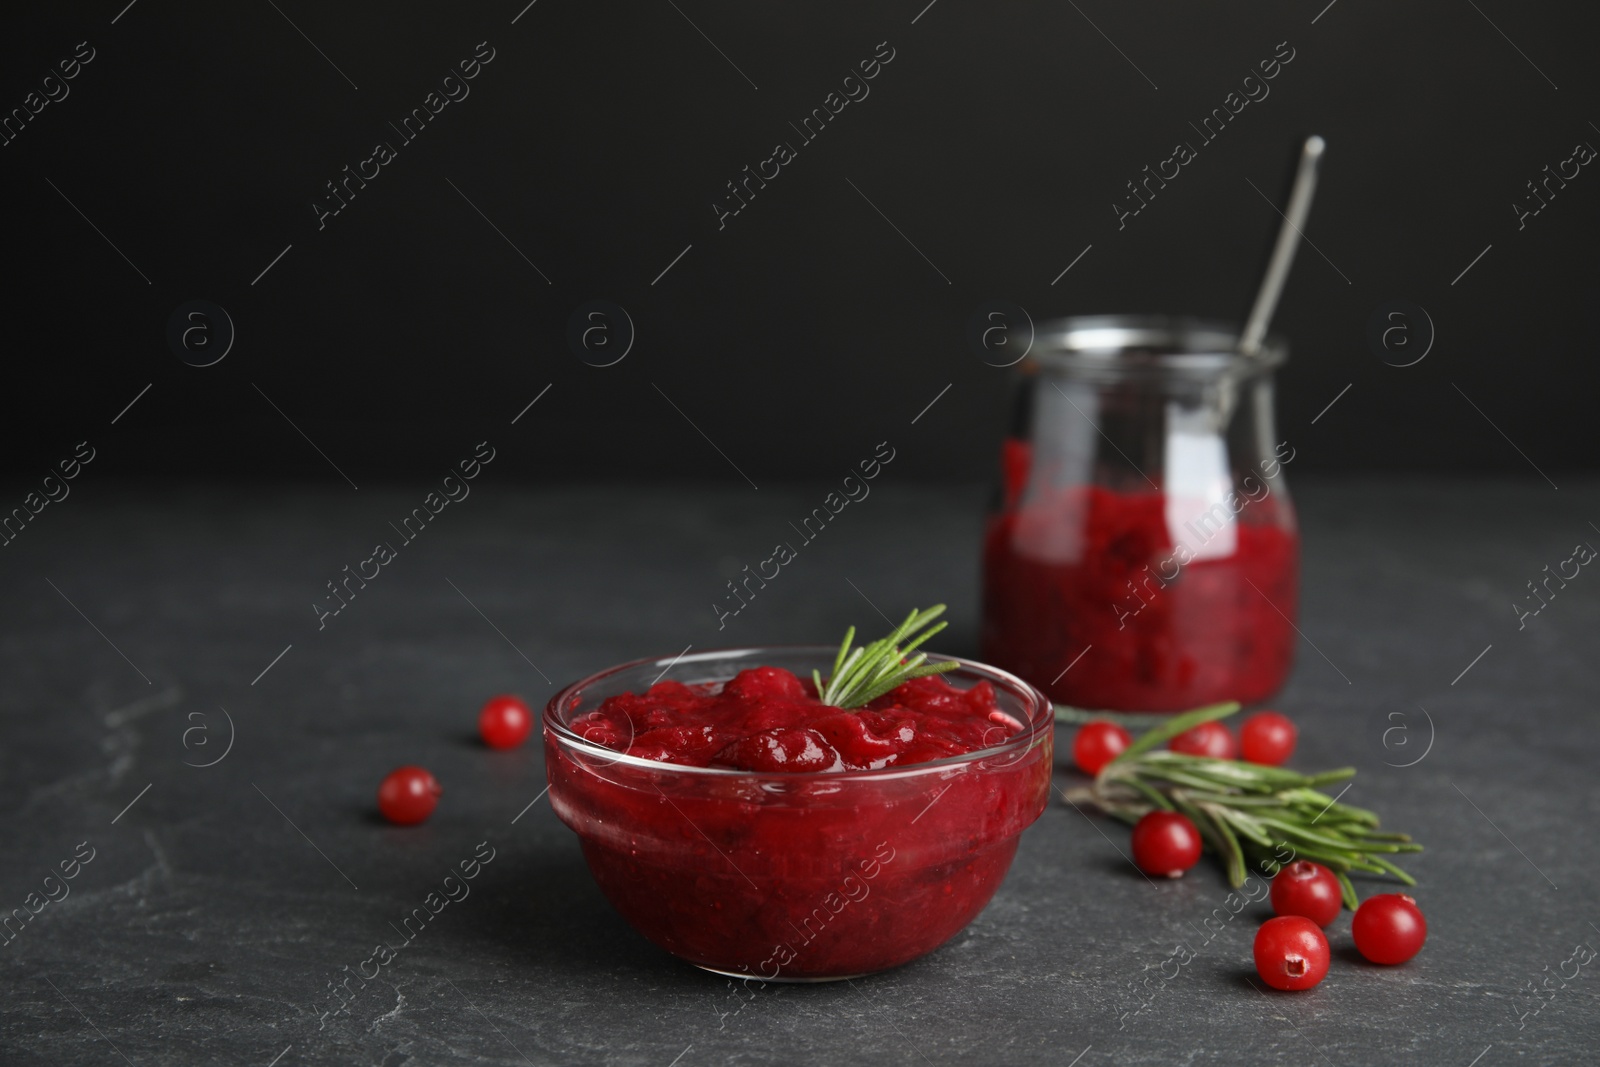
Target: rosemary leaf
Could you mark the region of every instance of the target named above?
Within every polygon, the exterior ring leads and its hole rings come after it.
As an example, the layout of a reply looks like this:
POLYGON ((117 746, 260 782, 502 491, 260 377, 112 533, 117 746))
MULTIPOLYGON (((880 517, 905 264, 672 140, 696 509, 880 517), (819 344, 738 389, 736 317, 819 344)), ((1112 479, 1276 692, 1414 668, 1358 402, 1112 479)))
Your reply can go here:
POLYGON ((1219 719, 1235 713, 1241 707, 1236 701, 1206 707, 1178 715, 1164 725, 1154 728, 1142 735, 1114 759, 1113 763, 1134 758, 1177 735, 1203 722, 1219 719))
POLYGON ((929 628, 930 623, 946 609, 941 603, 923 611, 914 611, 886 637, 862 647, 851 648, 856 628, 849 628, 834 662, 832 674, 825 684, 819 671, 812 671, 819 698, 823 703, 846 709, 858 708, 884 695, 911 678, 923 677, 955 669, 959 664, 953 661, 928 664, 925 651, 907 658, 909 652, 948 626, 944 621, 929 628))
POLYGON ((1342 871, 1335 871, 1340 884, 1344 907, 1354 910, 1359 906, 1359 901, 1353 885, 1347 875, 1342 871))
POLYGON ((1379 856, 1371 856, 1373 862, 1400 880, 1408 886, 1417 886, 1415 879, 1397 866, 1379 856))
POLYGON ((1231 886, 1236 889, 1242 887, 1246 879, 1245 862, 1239 842, 1231 830, 1224 806, 1215 804, 1199 805, 1201 811, 1210 817, 1216 826, 1224 845, 1224 857, 1231 886))
POLYGON ((1123 784, 1129 786, 1149 801, 1151 805, 1162 810, 1171 811, 1175 810, 1172 802, 1160 791, 1135 778, 1121 780, 1123 784))

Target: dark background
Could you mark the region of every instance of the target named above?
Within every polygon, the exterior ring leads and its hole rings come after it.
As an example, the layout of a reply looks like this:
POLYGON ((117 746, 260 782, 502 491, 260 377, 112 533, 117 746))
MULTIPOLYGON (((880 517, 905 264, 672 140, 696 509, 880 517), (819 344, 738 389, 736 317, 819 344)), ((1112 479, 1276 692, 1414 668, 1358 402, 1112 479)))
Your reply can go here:
MULTIPOLYGON (((3 912, 86 837, 103 856, 10 947, 3 1063, 385 1064, 1036 1063, 1564 1063, 1591 1060, 1600 1026, 1593 972, 1550 1002, 1537 985, 1600 931, 1593 827, 1600 818, 1596 578, 1531 591, 1596 525, 1592 235, 1600 196, 1591 165, 1519 233, 1512 205, 1529 180, 1600 137, 1593 8, 1487 0, 1200 3, 729 3, 723 0, 463 4, 102 1, 11 6, 0 26, 0 117, 85 40, 97 55, 0 155, 6 222, 6 385, 0 396, 0 516, 86 440, 96 458, 0 567, 0 811, 8 828, 3 912), (564 684, 625 660, 733 645, 826 641, 938 599, 951 605, 940 651, 977 652, 981 508, 1015 372, 986 365, 965 339, 970 317, 992 299, 1053 315, 1161 310, 1242 319, 1275 228, 1294 147, 1313 131, 1331 146, 1308 236, 1276 323, 1294 344, 1278 401, 1306 538, 1296 667, 1278 705, 1301 725, 1298 767, 1361 766, 1352 801, 1428 844, 1413 866, 1432 927, 1428 948, 1405 968, 1365 968, 1339 919, 1333 970, 1319 990, 1269 1001, 1247 985, 1255 908, 1126 1030, 1140 980, 1226 896, 1215 865, 1152 888, 1125 862, 1123 831, 1052 801, 992 905, 947 950, 862 982, 775 990, 731 1018, 730 991, 645 943, 605 904, 548 800, 539 744, 489 754, 470 732, 480 701, 503 690, 541 704, 564 684), (504 850, 475 896, 335 1025, 321 1026, 324 989, 485 837, 504 850), (436 524, 324 628, 314 605, 483 440, 498 451, 469 509, 436 524), (724 628, 720 598, 881 440, 897 451, 868 508, 853 509, 724 628), (495 60, 321 232, 311 203, 483 41, 495 60), (896 58, 720 233, 710 204, 884 40, 896 58), (1295 60, 1121 232, 1112 204, 1285 41, 1295 60), (404 762, 429 766, 447 790, 433 820, 409 830, 381 825, 372 798, 383 773, 404 762), (1426 308, 1439 339, 1418 365, 1391 367, 1365 341, 1372 312, 1395 299, 1426 308), (591 299, 625 307, 638 341, 616 366, 586 366, 566 340, 572 312, 591 299), (193 368, 166 341, 173 310, 195 299, 226 308, 238 337, 221 363, 193 368), (224 765, 201 768, 197 724, 229 729, 224 765)), ((1076 785, 1062 728, 1057 785, 1076 785)))
POLYGON ((496 474, 531 479, 701 478, 718 481, 834 476, 886 437, 904 443, 898 476, 972 479, 990 474, 1010 372, 984 365, 964 340, 968 317, 988 298, 1017 302, 1038 321, 1059 314, 1158 310, 1242 319, 1278 218, 1293 146, 1314 131, 1331 145, 1310 227, 1276 323, 1294 344, 1280 394, 1281 435, 1305 442, 1296 471, 1537 474, 1593 468, 1592 234, 1600 199, 1588 168, 1520 232, 1511 206, 1529 180, 1593 140, 1596 14, 1575 4, 1294 2, 1290 3, 869 3, 538 3, 444 4, 185 3, 111 1, 31 6, 9 14, 0 47, 0 106, 9 111, 84 39, 97 55, 0 155, 11 271, 0 473, 34 481, 84 438, 98 448, 95 475, 293 478, 352 483, 440 474, 484 438, 503 446, 496 474), (711 204, 746 164, 753 165, 883 40, 896 51, 870 88, 720 232, 711 204), (310 206, 345 164, 354 164, 483 40, 495 60, 322 231, 310 206), (1296 57, 1212 145, 1120 232, 1111 205, 1146 164, 1154 166, 1284 40, 1296 57), (1439 336, 1427 359, 1407 369, 1384 365, 1363 339, 1372 310, 1397 297, 1426 307, 1439 336), (584 365, 566 343, 568 316, 591 298, 625 306, 638 334, 628 358, 607 369, 584 365), (166 344, 167 317, 192 298, 226 307, 238 332, 229 356, 207 369, 185 365, 166 344), (911 432, 905 424, 950 382, 953 388, 911 432), (1348 383, 1353 387, 1314 427, 1309 424, 1348 383))

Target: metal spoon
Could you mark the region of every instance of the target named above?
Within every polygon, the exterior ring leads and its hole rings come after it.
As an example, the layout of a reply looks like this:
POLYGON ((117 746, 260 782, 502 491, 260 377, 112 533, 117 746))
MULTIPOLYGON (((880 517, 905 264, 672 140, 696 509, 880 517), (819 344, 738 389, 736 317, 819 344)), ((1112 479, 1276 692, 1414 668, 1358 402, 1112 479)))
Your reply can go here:
POLYGON ((1239 353, 1251 357, 1258 355, 1285 281, 1291 267, 1311 204, 1317 180, 1318 168, 1326 143, 1320 136, 1313 135, 1306 140, 1299 160, 1288 205, 1268 265, 1239 341, 1239 353))

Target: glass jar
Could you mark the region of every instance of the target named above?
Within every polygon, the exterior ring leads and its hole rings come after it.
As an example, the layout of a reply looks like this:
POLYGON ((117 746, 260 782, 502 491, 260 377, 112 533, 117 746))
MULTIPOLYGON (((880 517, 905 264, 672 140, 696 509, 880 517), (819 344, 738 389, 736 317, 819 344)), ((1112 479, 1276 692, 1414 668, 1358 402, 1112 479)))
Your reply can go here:
POLYGON ((1254 358, 1237 353, 1238 331, 1226 325, 1160 317, 1071 318, 1040 326, 1022 374, 1014 423, 1002 449, 1002 486, 985 535, 982 657, 1043 689, 1054 701, 1083 709, 1178 711, 1227 700, 1254 703, 1275 694, 1287 677, 1295 645, 1299 539, 1283 473, 1295 450, 1275 437, 1272 372, 1286 358, 1286 344, 1274 336, 1254 358))

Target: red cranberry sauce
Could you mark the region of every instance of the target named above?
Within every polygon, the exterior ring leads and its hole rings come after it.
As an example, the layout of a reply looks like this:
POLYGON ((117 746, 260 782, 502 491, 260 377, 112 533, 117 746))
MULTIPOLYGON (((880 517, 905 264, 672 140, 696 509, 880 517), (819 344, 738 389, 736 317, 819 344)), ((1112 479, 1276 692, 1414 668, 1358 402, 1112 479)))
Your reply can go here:
POLYGON ((842 709, 821 703, 811 682, 777 667, 747 669, 723 684, 686 685, 672 680, 657 682, 645 692, 616 695, 572 721, 570 729, 587 740, 641 758, 692 766, 725 768, 761 772, 836 772, 922 763, 996 746, 1022 729, 1021 724, 998 708, 991 684, 984 682, 960 691, 937 676, 912 679, 860 709, 842 709))

